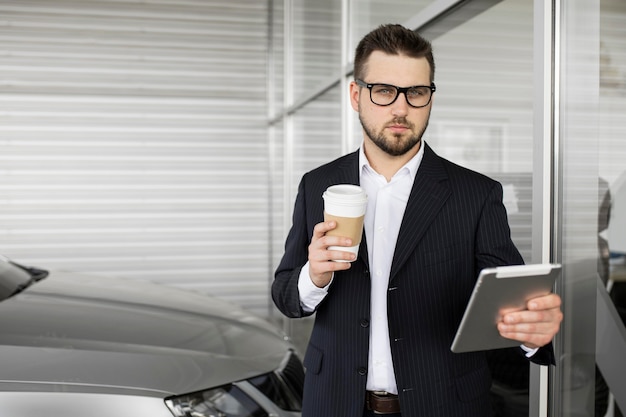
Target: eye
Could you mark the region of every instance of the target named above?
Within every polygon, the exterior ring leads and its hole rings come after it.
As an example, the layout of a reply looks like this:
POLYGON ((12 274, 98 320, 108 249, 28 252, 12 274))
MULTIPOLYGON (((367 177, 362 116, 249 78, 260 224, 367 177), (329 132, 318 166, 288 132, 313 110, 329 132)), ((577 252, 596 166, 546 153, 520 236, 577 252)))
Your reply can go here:
POLYGON ((379 95, 386 95, 395 96, 396 92, 395 88, 391 86, 385 85, 375 85, 372 89, 372 93, 379 95))
POLYGON ((429 94, 429 88, 425 87, 416 87, 408 90, 408 95, 412 97, 421 97, 429 94))

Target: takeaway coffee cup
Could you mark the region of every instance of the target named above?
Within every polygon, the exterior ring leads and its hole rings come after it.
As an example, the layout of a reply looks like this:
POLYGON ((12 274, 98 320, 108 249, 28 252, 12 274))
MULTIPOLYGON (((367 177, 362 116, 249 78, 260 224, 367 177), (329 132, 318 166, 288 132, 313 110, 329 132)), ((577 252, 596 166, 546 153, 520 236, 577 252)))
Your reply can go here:
POLYGON ((324 220, 328 221, 332 220, 336 221, 337 227, 327 233, 327 235, 349 237, 355 245, 351 247, 337 246, 332 246, 328 248, 331 250, 338 250, 347 251, 357 254, 362 237, 364 216, 367 204, 367 195, 361 187, 355 185, 345 184, 329 186, 322 196, 324 200, 324 220))

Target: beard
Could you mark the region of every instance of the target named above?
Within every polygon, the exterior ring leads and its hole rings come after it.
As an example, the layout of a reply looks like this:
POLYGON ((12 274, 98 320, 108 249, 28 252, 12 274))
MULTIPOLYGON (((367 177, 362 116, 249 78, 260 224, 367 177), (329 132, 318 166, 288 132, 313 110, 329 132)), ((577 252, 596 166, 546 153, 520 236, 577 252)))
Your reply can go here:
POLYGON ((365 133, 377 147, 389 155, 394 156, 400 156, 405 154, 416 146, 420 144, 423 135, 428 125, 428 118, 420 130, 416 131, 414 124, 409 122, 406 118, 402 117, 393 119, 392 124, 397 124, 405 126, 409 129, 410 135, 407 137, 401 134, 385 134, 384 127, 378 131, 373 127, 364 121, 359 112, 359 120, 365 133))

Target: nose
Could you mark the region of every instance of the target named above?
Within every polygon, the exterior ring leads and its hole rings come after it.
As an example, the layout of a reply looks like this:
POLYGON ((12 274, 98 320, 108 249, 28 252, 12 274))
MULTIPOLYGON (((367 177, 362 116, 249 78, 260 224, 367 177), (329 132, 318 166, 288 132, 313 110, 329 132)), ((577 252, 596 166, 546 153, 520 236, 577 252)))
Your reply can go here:
POLYGON ((392 114, 395 116, 405 116, 408 112, 409 106, 405 92, 401 92, 391 106, 392 108, 392 114))

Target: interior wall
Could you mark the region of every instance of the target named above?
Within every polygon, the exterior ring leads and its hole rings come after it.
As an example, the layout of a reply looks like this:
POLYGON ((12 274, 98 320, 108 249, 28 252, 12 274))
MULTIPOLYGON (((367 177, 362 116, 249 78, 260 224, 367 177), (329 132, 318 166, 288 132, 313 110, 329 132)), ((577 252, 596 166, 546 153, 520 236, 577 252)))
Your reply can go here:
POLYGON ((262 314, 267 314, 268 248, 267 58, 268 1, 246 0, 188 2, 175 0, 154 1, 8 0, 0 2, 0 57, 0 252, 14 260, 56 270, 70 270, 153 281, 219 296, 262 314))

